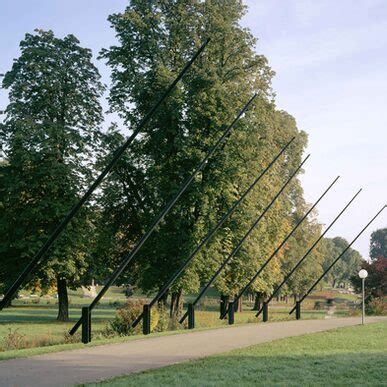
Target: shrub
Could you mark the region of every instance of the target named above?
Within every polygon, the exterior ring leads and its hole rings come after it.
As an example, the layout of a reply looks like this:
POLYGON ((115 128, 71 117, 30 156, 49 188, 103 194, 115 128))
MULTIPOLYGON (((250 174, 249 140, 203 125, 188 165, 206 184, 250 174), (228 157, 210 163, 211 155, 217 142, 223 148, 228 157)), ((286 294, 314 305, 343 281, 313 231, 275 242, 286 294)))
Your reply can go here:
POLYGON ((81 333, 77 332, 73 335, 70 335, 68 331, 66 330, 63 335, 64 339, 64 343, 67 344, 77 343, 81 342, 81 333))
POLYGON ((158 316, 158 320, 157 324, 154 329, 155 332, 161 332, 166 331, 171 328, 170 327, 170 320, 168 311, 166 307, 162 306, 157 308, 158 316))
POLYGON ((23 348, 31 348, 48 346, 58 344, 60 341, 56 338, 51 335, 40 335, 26 340, 25 344, 23 348))
MULTIPOLYGON (((136 300, 128 300, 125 305, 121 308, 117 309, 115 319, 111 322, 109 324, 105 330, 104 334, 106 337, 110 337, 116 334, 120 336, 125 336, 130 335, 137 334, 141 332, 141 324, 139 324, 134 328, 131 327, 136 318, 142 313, 143 309, 143 305, 146 303, 145 300, 138 299, 136 300)), ((158 324, 159 320, 159 313, 156 308, 151 308, 151 331, 154 331, 158 324)))
POLYGON ((26 344, 25 337, 25 335, 20 334, 19 330, 15 329, 9 328, 7 333, 3 339, 2 348, 5 351, 11 350, 20 349, 24 348, 26 344))
POLYGON ((379 297, 373 299, 366 304, 366 313, 370 315, 379 315, 383 316, 387 315, 387 297, 379 297))

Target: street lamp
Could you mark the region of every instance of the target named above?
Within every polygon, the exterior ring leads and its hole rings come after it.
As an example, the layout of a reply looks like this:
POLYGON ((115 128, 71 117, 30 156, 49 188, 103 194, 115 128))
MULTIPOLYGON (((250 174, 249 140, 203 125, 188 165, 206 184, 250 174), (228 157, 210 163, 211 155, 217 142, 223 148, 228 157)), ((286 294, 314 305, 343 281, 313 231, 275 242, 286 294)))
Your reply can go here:
POLYGON ((368 275, 368 273, 365 269, 361 269, 358 274, 359 276, 362 280, 362 325, 364 325, 365 307, 365 299, 364 294, 365 296, 364 287, 365 279, 368 275))

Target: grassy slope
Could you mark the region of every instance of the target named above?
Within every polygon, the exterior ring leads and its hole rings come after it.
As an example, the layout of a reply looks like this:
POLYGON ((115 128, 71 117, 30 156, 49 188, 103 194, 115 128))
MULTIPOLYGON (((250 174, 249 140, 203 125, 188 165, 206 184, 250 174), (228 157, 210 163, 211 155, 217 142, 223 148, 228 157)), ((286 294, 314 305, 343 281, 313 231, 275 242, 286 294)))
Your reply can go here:
POLYGON ((264 385, 330 385, 387 385, 387 322, 344 328, 326 332, 284 339, 199 360, 114 379, 102 383, 103 386, 157 386, 161 385, 176 386, 212 386, 219 385, 230 386, 243 385, 247 386, 264 385))

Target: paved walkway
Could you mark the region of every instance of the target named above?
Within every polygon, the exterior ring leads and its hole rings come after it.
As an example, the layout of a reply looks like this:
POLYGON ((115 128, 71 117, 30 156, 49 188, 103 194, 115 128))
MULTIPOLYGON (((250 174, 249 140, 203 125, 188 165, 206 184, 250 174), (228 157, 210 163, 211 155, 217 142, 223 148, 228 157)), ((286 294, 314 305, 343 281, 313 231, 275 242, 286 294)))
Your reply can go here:
MULTIPOLYGON (((323 331, 340 327, 356 325, 360 323, 360 317, 355 318, 336 318, 321 320, 306 320, 259 324, 250 324, 203 331, 195 331, 174 335, 135 340, 124 343, 105 345, 81 349, 35 356, 29 358, 0 361, 0 386, 56 386, 71 385, 101 380, 135 372, 151 369, 232 350, 291 336, 323 331)), ((375 317, 369 317, 366 322, 387 321, 387 318, 375 317)))

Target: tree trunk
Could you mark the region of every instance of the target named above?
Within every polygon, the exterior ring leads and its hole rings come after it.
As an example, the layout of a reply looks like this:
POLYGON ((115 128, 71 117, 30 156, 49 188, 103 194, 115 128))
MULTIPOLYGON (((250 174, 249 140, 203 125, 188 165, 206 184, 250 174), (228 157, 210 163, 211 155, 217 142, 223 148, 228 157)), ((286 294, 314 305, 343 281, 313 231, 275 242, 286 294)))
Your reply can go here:
POLYGON ((68 312, 69 305, 68 298, 66 279, 57 277, 57 281, 58 303, 58 311, 57 320, 60 321, 68 321, 69 317, 68 312))
POLYGON ((220 317, 225 312, 228 306, 229 300, 229 296, 225 295, 222 294, 220 298, 220 317))
POLYGON ((237 306, 236 304, 235 306, 235 312, 242 312, 243 310, 242 298, 241 296, 238 300, 237 306))
POLYGON ((252 310, 256 310, 256 311, 260 310, 261 306, 261 296, 262 296, 260 292, 256 292, 255 298, 254 305, 252 310))
POLYGON ((182 290, 178 290, 180 291, 174 292, 171 295, 170 313, 170 317, 172 318, 176 318, 178 316, 182 306, 181 303, 182 290))

